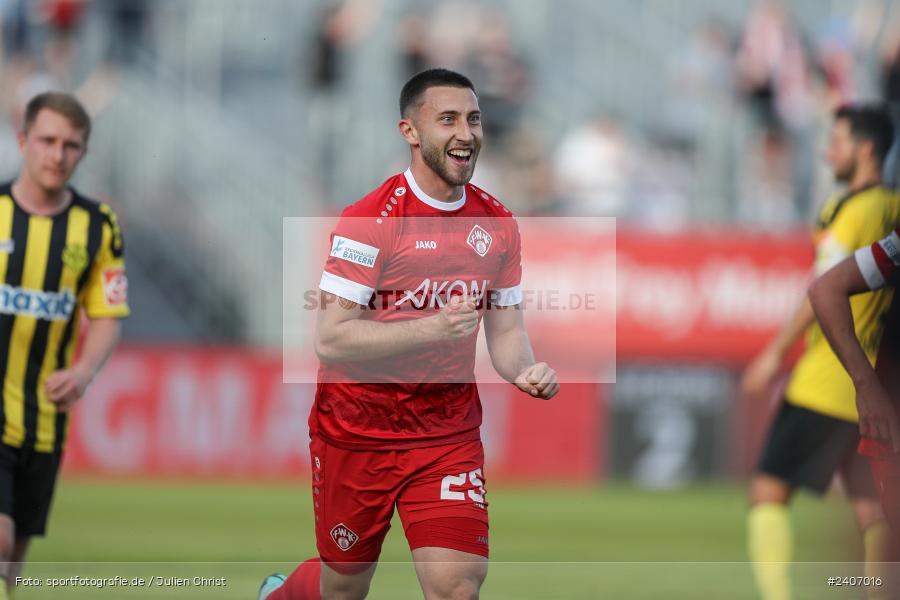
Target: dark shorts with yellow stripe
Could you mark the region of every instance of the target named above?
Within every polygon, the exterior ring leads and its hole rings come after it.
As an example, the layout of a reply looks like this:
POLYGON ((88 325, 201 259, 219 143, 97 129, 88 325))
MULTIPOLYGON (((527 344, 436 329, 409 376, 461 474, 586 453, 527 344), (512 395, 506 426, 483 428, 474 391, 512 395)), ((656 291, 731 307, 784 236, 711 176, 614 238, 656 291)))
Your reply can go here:
POLYGON ((31 536, 41 536, 45 534, 47 521, 61 459, 60 453, 40 453, 31 448, 17 448, 0 443, 0 512, 12 518, 15 525, 15 533, 16 537, 31 536))
POLYGON ((828 488, 835 474, 839 473, 848 495, 855 498, 879 498, 867 459, 856 452, 860 437, 858 424, 831 417, 805 408, 793 405, 785 400, 770 428, 757 471, 787 481, 793 487, 806 489, 822 495, 828 488))

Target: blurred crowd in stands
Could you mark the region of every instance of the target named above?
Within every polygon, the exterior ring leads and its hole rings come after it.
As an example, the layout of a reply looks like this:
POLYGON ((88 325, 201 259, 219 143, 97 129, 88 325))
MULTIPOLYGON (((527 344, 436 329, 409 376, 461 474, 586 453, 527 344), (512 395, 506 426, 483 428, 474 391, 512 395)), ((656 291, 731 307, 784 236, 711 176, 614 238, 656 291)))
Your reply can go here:
MULTIPOLYGON (((534 86, 540 86, 528 63, 538 49, 515 36, 503 11, 473 3, 447 2, 412 11, 396 25, 401 69, 405 77, 429 66, 447 66, 468 74, 477 84, 489 147, 475 178, 525 215, 611 215, 654 226, 681 226, 693 220, 704 220, 705 203, 695 200, 703 192, 703 166, 728 173, 729 184, 720 200, 728 217, 752 225, 779 227, 805 222, 833 186, 821 161, 821 149, 834 108, 850 101, 884 101, 900 107, 900 10, 887 3, 859 1, 847 19, 828 18, 810 30, 802 30, 784 3, 762 0, 753 5, 743 23, 735 25, 712 16, 698 26, 694 35, 668 54, 667 96, 659 99, 660 118, 655 123, 632 123, 604 110, 600 101, 596 113, 556 137, 541 128, 540 119, 525 118, 534 86), (703 155, 699 151, 706 130, 710 100, 733 117, 733 136, 718 153, 703 155)), ((378 2, 347 0, 328 4, 321 16, 322 22, 309 64, 313 85, 327 96, 340 86, 341 65, 363 46, 366 34, 378 19, 378 2)))
MULTIPOLYGON (((827 18, 802 29, 785 3, 763 0, 750 4, 741 24, 711 16, 697 25, 694 35, 666 53, 666 96, 658 99, 659 112, 654 122, 635 122, 618 114, 598 97, 596 112, 556 132, 545 127, 531 100, 543 83, 532 65, 541 49, 518 35, 503 4, 452 0, 441 2, 407 2, 400 18, 386 24, 383 12, 388 0, 328 0, 315 3, 318 21, 301 57, 309 123, 307 134, 315 147, 316 173, 333 173, 342 148, 342 84, 352 60, 367 50, 367 39, 377 27, 392 27, 396 39, 397 87, 406 77, 428 66, 441 65, 466 73, 477 85, 485 125, 486 151, 476 173, 476 181, 499 195, 523 215, 609 215, 659 227, 678 227, 694 221, 729 219, 760 226, 792 226, 806 221, 830 188, 820 151, 832 109, 844 102, 863 99, 900 103, 900 9, 891 2, 858 1, 845 19, 827 18), (732 128, 727 142, 709 145, 710 105, 716 106, 732 128), (728 182, 724 187, 707 185, 710 176, 728 182)), ((99 114, 115 93, 116 69, 135 60, 135 48, 146 45, 154 3, 144 0, 0 0, 2 27, 2 122, 0 126, 0 164, 6 176, 16 161, 14 134, 24 101, 49 87, 77 91, 94 114, 99 114), (95 36, 83 32, 104 32, 99 45, 95 36)), ((323 179, 319 194, 325 207, 347 203, 323 179)))
POLYGON ((0 0, 0 84, 4 92, 0 98, 0 109, 4 118, 0 120, 0 172, 5 178, 14 173, 18 164, 18 154, 15 137, 27 101, 35 95, 51 89, 75 92, 92 115, 99 115, 115 94, 115 65, 126 64, 135 58, 134 49, 139 47, 144 35, 151 4, 149 0, 0 0), (89 14, 93 19, 94 28, 85 32, 89 14))
MULTIPOLYGON (((821 156, 833 108, 846 101, 881 100, 900 107, 900 0, 758 0, 663 3, 651 0, 14 0, 0 1, 0 179, 12 178, 20 164, 15 134, 28 98, 51 87, 77 93, 96 120, 91 150, 75 181, 83 192, 113 203, 126 231, 134 315, 126 324, 126 338, 233 340, 279 345, 282 339, 282 298, 271 286, 282 278, 282 217, 331 215, 407 165, 408 150, 396 131, 398 90, 410 75, 432 65, 465 72, 478 87, 486 138, 474 179, 522 216, 614 216, 633 226, 674 229, 718 224, 751 228, 807 227, 815 208, 836 190, 821 156)), ((896 185, 896 154, 890 180, 896 185)))

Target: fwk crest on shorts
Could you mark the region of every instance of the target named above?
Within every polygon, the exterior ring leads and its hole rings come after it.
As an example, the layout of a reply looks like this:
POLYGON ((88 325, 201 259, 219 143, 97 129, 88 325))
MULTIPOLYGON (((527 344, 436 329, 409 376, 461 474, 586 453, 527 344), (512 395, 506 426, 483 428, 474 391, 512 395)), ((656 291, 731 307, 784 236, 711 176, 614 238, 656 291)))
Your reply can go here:
POLYGON ((441 547, 488 557, 488 515, 483 467, 484 453, 480 440, 438 446, 400 450, 346 450, 328 444, 315 436, 311 441, 312 483, 317 545, 319 556, 335 570, 349 572, 358 571, 360 566, 339 563, 371 563, 377 560, 396 505, 411 550, 423 547, 441 547))

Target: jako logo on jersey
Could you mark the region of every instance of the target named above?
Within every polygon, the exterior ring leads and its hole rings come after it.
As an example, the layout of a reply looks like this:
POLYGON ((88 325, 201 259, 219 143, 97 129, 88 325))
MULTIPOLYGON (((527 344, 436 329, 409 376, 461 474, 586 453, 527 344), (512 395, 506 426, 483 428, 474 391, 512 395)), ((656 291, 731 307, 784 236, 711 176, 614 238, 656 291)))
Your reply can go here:
POLYGON ((341 522, 331 530, 330 535, 333 540, 342 551, 346 551, 353 547, 360 537, 341 522))
POLYGON ((0 289, 0 313, 21 316, 27 316, 50 321, 68 321, 73 314, 76 303, 71 291, 67 288, 60 293, 31 290, 3 285, 0 289))
POLYGON ((403 196, 406 192, 407 191, 405 187, 399 187, 394 190, 394 195, 398 197, 403 196))
POLYGON ((478 254, 483 257, 487 254, 492 243, 492 237, 488 232, 478 225, 476 224, 468 235, 467 242, 475 251, 478 254))
POLYGON ((414 291, 403 291, 403 297, 394 304, 399 307, 409 300, 417 309, 442 307, 447 303, 452 295, 466 295, 474 299, 476 303, 480 303, 488 286, 488 280, 482 280, 479 286, 479 281, 472 281, 470 286, 466 281, 458 279, 454 281, 433 282, 429 278, 425 278, 414 291))
POLYGON ((15 247, 15 239, 8 239, 6 240, 0 241, 0 253, 13 254, 15 247))
POLYGON ((437 245, 436 241, 422 240, 417 240, 415 248, 418 249, 436 249, 437 245))
POLYGON ((348 238, 340 236, 334 236, 332 247, 330 255, 337 258, 369 268, 373 268, 380 249, 348 238))

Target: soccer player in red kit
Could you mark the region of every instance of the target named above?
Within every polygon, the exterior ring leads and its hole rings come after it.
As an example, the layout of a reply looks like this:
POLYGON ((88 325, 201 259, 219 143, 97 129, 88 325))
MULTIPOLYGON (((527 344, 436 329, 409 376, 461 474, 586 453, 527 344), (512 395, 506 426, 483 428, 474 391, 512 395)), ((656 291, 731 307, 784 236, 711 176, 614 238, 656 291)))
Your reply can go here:
POLYGON ((897 534, 900 529, 900 421, 898 413, 900 406, 900 299, 895 290, 890 309, 886 316, 875 367, 870 363, 855 334, 853 317, 850 311, 849 296, 890 286, 895 288, 900 278, 900 228, 880 241, 858 250, 814 282, 809 293, 811 303, 825 335, 852 379, 855 387, 861 438, 858 450, 869 459, 887 519, 893 531, 892 561, 900 559, 897 534))
POLYGON ((411 148, 411 166, 345 210, 331 238, 331 251, 321 278, 315 347, 321 362, 315 402, 310 418, 312 474, 318 558, 303 562, 289 578, 273 574, 262 583, 259 600, 352 600, 365 598, 395 506, 399 512, 426 600, 476 599, 487 572, 488 524, 483 448, 480 440, 481 406, 473 373, 478 329, 482 321, 494 370, 525 393, 550 400, 559 390, 556 374, 546 363, 536 363, 522 316, 521 247, 516 220, 498 200, 470 183, 482 142, 481 116, 474 87, 466 77, 446 69, 431 69, 412 77, 401 91, 399 131, 411 148))

